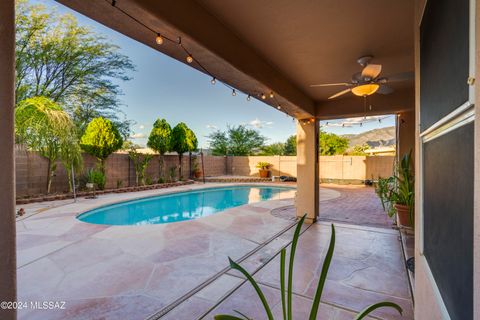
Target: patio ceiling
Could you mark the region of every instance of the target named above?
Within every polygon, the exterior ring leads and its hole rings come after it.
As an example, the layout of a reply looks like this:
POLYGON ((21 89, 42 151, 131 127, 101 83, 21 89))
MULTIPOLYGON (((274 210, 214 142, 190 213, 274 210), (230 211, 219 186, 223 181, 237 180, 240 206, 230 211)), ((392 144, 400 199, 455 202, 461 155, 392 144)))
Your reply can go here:
MULTIPOLYGON (((349 81, 353 73, 361 71, 361 66, 355 61, 362 55, 374 55, 373 63, 382 64, 382 76, 414 71, 413 46, 413 0, 346 0, 342 1, 328 0, 311 1, 267 0, 262 1, 250 0, 165 0, 160 2, 153 0, 116 0, 117 6, 151 28, 174 40, 181 35, 183 44, 203 66, 219 79, 247 94, 258 98, 260 93, 275 92, 275 98, 263 101, 276 108, 278 102, 284 111, 300 119, 314 115, 320 118, 344 117, 364 114, 363 99, 349 94, 333 101, 326 99, 342 87, 311 88, 309 84, 349 81)), ((155 34, 128 17, 112 6, 110 0, 58 0, 58 1, 87 16, 174 58, 185 63, 185 54, 175 43, 165 43, 161 47, 155 43, 155 34)), ((385 96, 377 94, 371 97, 372 113, 377 114, 403 111, 414 107, 414 81, 391 83, 396 92, 385 96)), ((202 70, 201 66, 192 63, 192 67, 202 70)))

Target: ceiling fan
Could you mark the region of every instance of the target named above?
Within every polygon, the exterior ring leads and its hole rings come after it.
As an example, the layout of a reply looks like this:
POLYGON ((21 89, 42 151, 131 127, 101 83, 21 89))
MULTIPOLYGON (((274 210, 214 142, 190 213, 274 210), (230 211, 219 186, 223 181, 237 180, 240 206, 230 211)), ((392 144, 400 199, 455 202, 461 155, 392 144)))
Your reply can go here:
POLYGON ((312 87, 343 86, 347 88, 329 97, 328 99, 333 99, 348 93, 351 92, 357 96, 365 97, 375 93, 386 94, 392 93, 395 90, 385 83, 391 82, 404 81, 409 80, 414 77, 412 72, 403 73, 387 77, 379 77, 383 66, 379 64, 372 64, 370 63, 374 56, 362 56, 357 61, 364 69, 360 72, 353 74, 350 82, 331 83, 321 84, 314 84, 309 86, 312 87))

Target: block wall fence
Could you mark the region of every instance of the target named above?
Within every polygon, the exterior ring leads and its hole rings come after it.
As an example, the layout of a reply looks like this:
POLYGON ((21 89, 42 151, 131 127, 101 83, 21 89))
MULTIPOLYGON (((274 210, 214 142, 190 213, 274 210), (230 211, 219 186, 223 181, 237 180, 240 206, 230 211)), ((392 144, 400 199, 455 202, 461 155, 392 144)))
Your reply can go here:
MULTIPOLYGON (((336 180, 362 180, 390 176, 393 170, 394 156, 367 157, 363 156, 320 156, 320 177, 321 181, 336 180)), ((296 176, 296 156, 210 156, 204 155, 205 177, 228 175, 245 176, 258 176, 256 165, 261 160, 272 164, 271 171, 273 175, 296 176)), ((16 197, 46 193, 46 177, 48 161, 37 153, 16 147, 16 197)), ((106 188, 115 188, 119 186, 135 186, 135 171, 132 162, 126 153, 115 153, 108 157, 105 164, 107 179, 106 188)), ((51 193, 60 193, 68 190, 68 181, 66 171, 62 164, 58 162, 55 176, 52 182, 51 193)), ((159 175, 159 156, 155 155, 146 169, 146 176, 157 182, 159 175)), ((178 168, 178 156, 174 155, 164 155, 165 171, 167 175, 170 168, 178 168)), ((84 171, 95 167, 97 163, 96 158, 84 153, 84 171)), ((182 161, 182 170, 184 178, 189 176, 189 156, 185 155, 182 161)), ((191 158, 196 159, 201 169, 201 157, 195 155, 191 158)))

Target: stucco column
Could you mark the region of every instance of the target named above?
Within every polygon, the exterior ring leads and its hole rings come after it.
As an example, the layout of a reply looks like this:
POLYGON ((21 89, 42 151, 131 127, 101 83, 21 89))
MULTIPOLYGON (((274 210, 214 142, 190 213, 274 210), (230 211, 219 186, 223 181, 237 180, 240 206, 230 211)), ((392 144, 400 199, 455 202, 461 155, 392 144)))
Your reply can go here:
POLYGON ((415 128, 416 130, 415 121, 415 113, 412 109, 412 111, 402 112, 397 115, 397 127, 398 133, 397 150, 397 154, 399 161, 406 153, 412 152, 412 159, 416 158, 415 157, 415 128))
MULTIPOLYGON (((0 162, 1 166, 0 183, 0 301, 16 301, 16 257, 15 234, 15 182, 14 147, 14 94, 15 72, 15 37, 14 14, 14 0, 2 0, 0 3, 0 39, 2 39, 0 46, 0 148, 0 162)), ((16 319, 16 314, 15 310, 4 310, 0 309, 0 319, 16 319)))
POLYGON ((311 121, 305 121, 299 120, 297 127, 297 182, 296 211, 297 217, 302 217, 306 212, 308 222, 315 222, 319 213, 319 179, 318 156, 319 123, 317 120, 311 121))

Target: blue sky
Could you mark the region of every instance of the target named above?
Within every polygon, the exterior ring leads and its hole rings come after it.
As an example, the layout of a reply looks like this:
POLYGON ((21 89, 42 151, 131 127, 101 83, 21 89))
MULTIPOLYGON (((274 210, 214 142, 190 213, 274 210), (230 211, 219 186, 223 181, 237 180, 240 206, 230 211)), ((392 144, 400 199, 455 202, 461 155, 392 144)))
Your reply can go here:
MULTIPOLYGON (((146 144, 146 139, 156 118, 165 118, 173 126, 183 121, 195 132, 198 138, 200 147, 207 148, 208 142, 207 135, 217 129, 223 130, 229 125, 246 124, 259 130, 261 134, 267 137, 269 143, 285 141, 290 135, 295 134, 295 123, 292 118, 261 102, 254 99, 247 101, 242 93, 233 97, 230 90, 219 84, 212 85, 209 77, 185 64, 179 62, 134 40, 122 35, 51 0, 36 0, 31 3, 42 3, 48 7, 56 7, 60 13, 71 13, 77 17, 80 24, 90 26, 108 38, 120 47, 120 51, 131 59, 136 66, 136 71, 131 74, 132 80, 120 83, 124 95, 120 98, 124 105, 123 109, 128 119, 133 119, 136 123, 132 128, 134 142, 142 145, 146 144)), ((394 117, 389 117, 379 122, 374 120, 361 126, 357 124, 342 126, 331 126, 335 122, 330 121, 329 126, 323 127, 325 131, 341 134, 356 133, 394 124, 394 117)))

